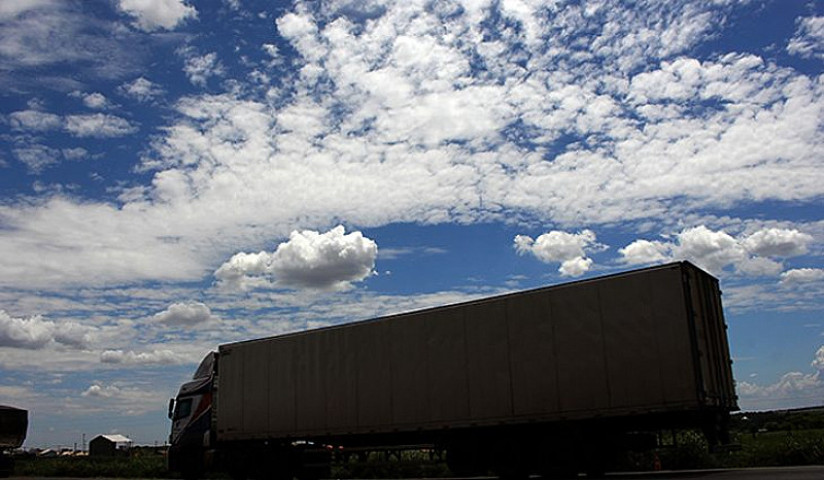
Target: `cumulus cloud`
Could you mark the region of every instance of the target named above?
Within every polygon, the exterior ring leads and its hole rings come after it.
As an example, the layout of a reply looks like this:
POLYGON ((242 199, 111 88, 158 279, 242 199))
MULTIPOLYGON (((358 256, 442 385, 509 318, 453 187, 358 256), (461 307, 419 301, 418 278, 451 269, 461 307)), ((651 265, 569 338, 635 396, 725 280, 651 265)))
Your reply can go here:
POLYGON ((195 302, 189 303, 176 303, 171 305, 165 310, 155 315, 154 320, 159 323, 175 327, 192 327, 200 324, 207 323, 215 319, 209 307, 203 303, 195 302))
POLYGON ((660 263, 670 260, 671 256, 672 246, 665 242, 640 239, 618 250, 623 259, 626 263, 633 264, 660 263))
POLYGON ((46 320, 41 316, 34 316, 26 318, 11 317, 6 311, 0 309, 0 347, 6 347, 38 350, 54 344, 75 348, 85 348, 90 341, 92 334, 91 329, 74 322, 64 322, 58 323, 46 320))
POLYGON ((141 352, 117 350, 107 350, 101 353, 100 360, 102 363, 115 364, 138 365, 149 365, 153 364, 166 365, 174 365, 187 363, 188 359, 184 356, 167 349, 161 350, 153 350, 145 352, 141 352))
POLYGON ((544 263, 560 263, 559 272, 565 276, 580 276, 587 272, 592 264, 592 259, 587 257, 587 250, 599 250, 605 247, 597 243, 595 233, 590 230, 584 230, 575 234, 562 231, 554 230, 541 235, 535 239, 525 235, 517 235, 514 240, 514 247, 519 255, 531 254, 544 263))
POLYGON ((753 254, 764 256, 791 257, 807 254, 808 248, 808 244, 814 240, 812 236, 794 229, 767 228, 756 232, 743 239, 742 244, 747 250, 753 254))
POLYGON ((238 253, 218 268, 214 275, 220 286, 232 289, 246 289, 269 285, 279 287, 330 290, 342 290, 350 288, 353 282, 361 281, 372 275, 378 250, 377 245, 374 241, 363 236, 361 232, 353 232, 346 234, 343 226, 338 226, 324 233, 308 230, 292 232, 288 241, 280 244, 274 252, 238 253))
POLYGON ((119 9, 135 18, 135 25, 145 31, 153 31, 161 29, 170 30, 187 20, 197 17, 197 10, 185 0, 119 0, 119 9))
POLYGON ((104 138, 125 136, 137 132, 138 127, 127 120, 118 116, 107 114, 97 113, 93 114, 71 115, 66 116, 66 121, 65 128, 71 134, 78 137, 91 137, 104 138))
POLYGON ((670 241, 652 241, 639 239, 618 250, 623 262, 631 264, 658 263, 663 261, 688 260, 715 274, 719 274, 729 267, 742 274, 753 275, 778 275, 783 268, 783 263, 770 257, 784 258, 802 255, 808 251, 808 244, 814 240, 812 236, 794 229, 770 228, 761 229, 751 234, 735 237, 723 231, 714 231, 703 225, 682 230, 670 241))
POLYGON ((80 98, 85 106, 91 109, 98 109, 96 110, 107 108, 110 104, 109 100, 102 94, 98 92, 87 93, 79 92, 73 92, 73 96, 80 98))
POLYGON ((123 95, 137 100, 141 102, 146 102, 163 95, 164 91, 159 85, 143 77, 138 77, 137 79, 123 84, 118 87, 118 91, 123 95))

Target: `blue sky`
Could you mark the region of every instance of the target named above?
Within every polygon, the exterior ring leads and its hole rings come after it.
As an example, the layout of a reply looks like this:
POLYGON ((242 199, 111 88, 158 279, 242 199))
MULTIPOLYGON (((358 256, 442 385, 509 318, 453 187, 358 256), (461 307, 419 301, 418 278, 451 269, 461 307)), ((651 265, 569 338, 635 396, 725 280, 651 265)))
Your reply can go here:
POLYGON ((241 0, 8 0, 0 4, 0 402, 32 410, 28 446, 71 446, 100 433, 124 433, 143 444, 162 443, 168 435, 165 404, 205 354, 217 344, 365 318, 684 259, 694 262, 721 278, 741 407, 749 410, 820 405, 824 394, 824 168, 824 75, 824 3, 807 1, 535 2, 525 0, 432 2, 337 1, 296 3, 241 0))

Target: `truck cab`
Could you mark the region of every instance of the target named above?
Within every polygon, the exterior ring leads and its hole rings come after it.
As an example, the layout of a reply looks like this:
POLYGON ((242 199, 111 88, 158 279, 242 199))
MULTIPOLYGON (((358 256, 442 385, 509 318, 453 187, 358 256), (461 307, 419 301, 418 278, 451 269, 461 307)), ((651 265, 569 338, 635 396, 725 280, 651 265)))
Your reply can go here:
POLYGON ((212 403, 214 396, 217 352, 210 352, 202 361, 191 380, 181 386, 176 398, 170 400, 169 405, 168 415, 172 423, 169 440, 170 446, 168 461, 170 470, 184 473, 188 476, 202 470, 205 465, 202 453, 210 447, 212 442, 212 403))

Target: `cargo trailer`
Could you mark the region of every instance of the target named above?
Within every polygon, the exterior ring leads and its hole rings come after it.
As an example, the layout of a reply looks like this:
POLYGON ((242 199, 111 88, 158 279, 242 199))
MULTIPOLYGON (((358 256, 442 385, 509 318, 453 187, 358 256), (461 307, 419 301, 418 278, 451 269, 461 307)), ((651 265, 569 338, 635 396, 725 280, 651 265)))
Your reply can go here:
POLYGON ((457 476, 493 473, 506 477, 600 472, 611 452, 642 443, 660 429, 701 428, 711 445, 727 443, 729 414, 738 409, 718 280, 686 261, 320 329, 222 345, 203 360, 192 381, 183 385, 168 407, 172 422, 170 467, 192 478, 212 468, 226 469, 235 477, 317 478, 328 473, 328 449, 428 445, 444 449, 449 467, 457 476))

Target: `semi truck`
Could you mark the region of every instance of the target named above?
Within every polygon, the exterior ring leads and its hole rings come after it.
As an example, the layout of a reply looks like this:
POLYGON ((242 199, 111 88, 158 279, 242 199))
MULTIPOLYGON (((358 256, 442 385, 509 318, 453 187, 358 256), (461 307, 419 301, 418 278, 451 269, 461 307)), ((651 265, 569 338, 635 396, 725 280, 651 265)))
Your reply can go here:
POLYGON ((13 459, 10 454, 13 450, 21 447, 26 437, 28 425, 28 414, 27 410, 22 409, 9 406, 0 405, 0 477, 7 477, 12 474, 14 467, 13 459))
POLYGON ((439 307, 220 346, 216 352, 210 352, 169 405, 171 424, 169 468, 191 478, 213 469, 225 470, 235 478, 319 478, 329 474, 330 451, 426 445, 444 451, 448 467, 458 476, 494 474, 508 478, 523 478, 531 474, 554 476, 602 473, 610 454, 623 449, 655 444, 656 433, 676 429, 701 429, 711 446, 729 443, 728 421, 737 404, 718 279, 685 261, 439 307))

